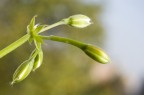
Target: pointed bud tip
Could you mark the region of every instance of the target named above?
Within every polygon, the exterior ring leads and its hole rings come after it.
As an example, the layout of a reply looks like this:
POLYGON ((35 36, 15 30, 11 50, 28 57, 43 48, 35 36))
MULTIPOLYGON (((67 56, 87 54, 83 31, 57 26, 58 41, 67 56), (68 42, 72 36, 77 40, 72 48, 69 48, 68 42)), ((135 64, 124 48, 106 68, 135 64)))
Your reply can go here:
POLYGON ((13 81, 9 83, 11 84, 9 85, 13 86, 15 82, 13 81))

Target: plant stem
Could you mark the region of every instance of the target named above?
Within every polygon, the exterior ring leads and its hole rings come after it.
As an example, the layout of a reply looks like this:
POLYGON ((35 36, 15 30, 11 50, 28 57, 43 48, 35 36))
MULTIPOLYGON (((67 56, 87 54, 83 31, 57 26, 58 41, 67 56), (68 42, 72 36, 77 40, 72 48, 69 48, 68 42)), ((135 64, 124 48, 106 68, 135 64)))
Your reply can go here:
MULTIPOLYGON (((7 54, 14 50, 18 47, 25 43, 28 39, 29 41, 30 36, 31 35, 27 34, 25 35, 19 39, 8 46, 0 51, 0 58, 1 58, 7 54)), ((52 28, 60 25, 65 24, 63 20, 62 20, 58 22, 48 26, 42 29, 39 33, 43 32, 52 28)))
POLYGON ((83 48, 87 45, 86 44, 78 41, 67 38, 57 36, 51 35, 49 36, 40 36, 44 39, 51 40, 65 43, 73 45, 82 49, 83 48))
POLYGON ((30 36, 31 35, 27 34, 25 35, 16 41, 11 44, 0 51, 0 58, 1 58, 7 54, 14 50, 18 47, 25 43, 30 37, 30 36))
POLYGON ((63 20, 60 21, 51 25, 49 25, 41 30, 39 33, 41 33, 54 27, 65 24, 63 20))

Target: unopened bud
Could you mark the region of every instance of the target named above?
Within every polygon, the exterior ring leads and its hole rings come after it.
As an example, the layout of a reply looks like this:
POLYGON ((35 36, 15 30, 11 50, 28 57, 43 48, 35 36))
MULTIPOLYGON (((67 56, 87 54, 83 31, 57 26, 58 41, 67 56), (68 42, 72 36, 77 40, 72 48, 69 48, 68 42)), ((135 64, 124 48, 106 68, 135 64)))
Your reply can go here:
POLYGON ((33 67, 33 71, 34 71, 41 66, 43 59, 43 51, 41 49, 35 58, 33 67))
POLYGON ((81 49, 90 57, 96 61, 100 63, 105 64, 111 61, 110 60, 110 59, 106 53, 101 49, 92 45, 87 45, 83 48, 81 49))
POLYGON ((79 28, 83 28, 89 26, 91 23, 91 19, 88 17, 84 15, 80 14, 76 15, 74 15, 67 18, 63 20, 65 23, 71 26, 79 28))
POLYGON ((28 60, 27 60, 20 65, 16 70, 14 73, 13 77, 13 81, 10 83, 13 84, 19 82, 23 80, 29 75, 32 70, 34 61, 34 59, 30 59, 28 60))

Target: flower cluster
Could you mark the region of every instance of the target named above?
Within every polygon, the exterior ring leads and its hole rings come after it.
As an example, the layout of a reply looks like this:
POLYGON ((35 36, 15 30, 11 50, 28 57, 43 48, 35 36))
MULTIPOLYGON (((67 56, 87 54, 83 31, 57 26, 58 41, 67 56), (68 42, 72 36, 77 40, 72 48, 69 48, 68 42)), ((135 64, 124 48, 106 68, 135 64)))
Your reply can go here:
POLYGON ((104 64, 108 63, 110 60, 110 59, 106 53, 101 49, 95 46, 84 43, 74 40, 67 38, 56 36, 51 35, 49 36, 44 36, 40 35, 40 33, 50 29, 59 25, 69 25, 73 27, 80 28, 84 28, 90 25, 91 23, 91 19, 88 17, 84 15, 80 14, 76 15, 74 15, 67 18, 63 19, 60 21, 51 25, 47 26, 48 25, 43 25, 35 24, 35 18, 36 16, 33 17, 30 23, 27 27, 27 34, 16 41, 2 50, 0 52, 0 58, 4 56, 18 47, 27 41, 31 42, 30 43, 34 42, 35 46, 35 48, 31 54, 28 60, 24 61, 16 70, 13 75, 13 79, 11 83, 12 84, 19 82, 25 79, 31 72, 32 71, 34 71, 40 67, 42 63, 43 59, 43 52, 42 48, 43 40, 51 40, 66 43, 73 45, 79 48, 85 52, 85 54, 86 54, 93 59, 98 62, 104 64))

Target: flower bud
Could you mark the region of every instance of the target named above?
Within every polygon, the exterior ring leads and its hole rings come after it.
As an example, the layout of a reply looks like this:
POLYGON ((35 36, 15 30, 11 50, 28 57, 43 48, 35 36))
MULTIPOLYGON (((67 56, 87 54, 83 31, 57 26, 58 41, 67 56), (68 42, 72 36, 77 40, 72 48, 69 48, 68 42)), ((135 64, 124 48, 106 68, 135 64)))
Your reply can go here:
POLYGON ((32 59, 27 60, 22 63, 16 70, 14 73, 13 77, 13 81, 10 83, 13 84, 19 82, 23 80, 29 75, 32 70, 34 61, 33 57, 32 59))
POLYGON ((33 67, 33 71, 34 71, 41 66, 43 59, 43 53, 41 49, 35 58, 33 67))
POLYGON ((100 63, 105 64, 109 62, 110 62, 110 58, 108 56, 103 50, 92 45, 87 45, 83 48, 81 49, 90 57, 96 61, 100 63))
POLYGON ((74 15, 67 18, 63 20, 65 23, 71 26, 79 28, 83 28, 89 26, 91 23, 91 19, 88 17, 84 15, 78 14, 79 15, 74 15))

